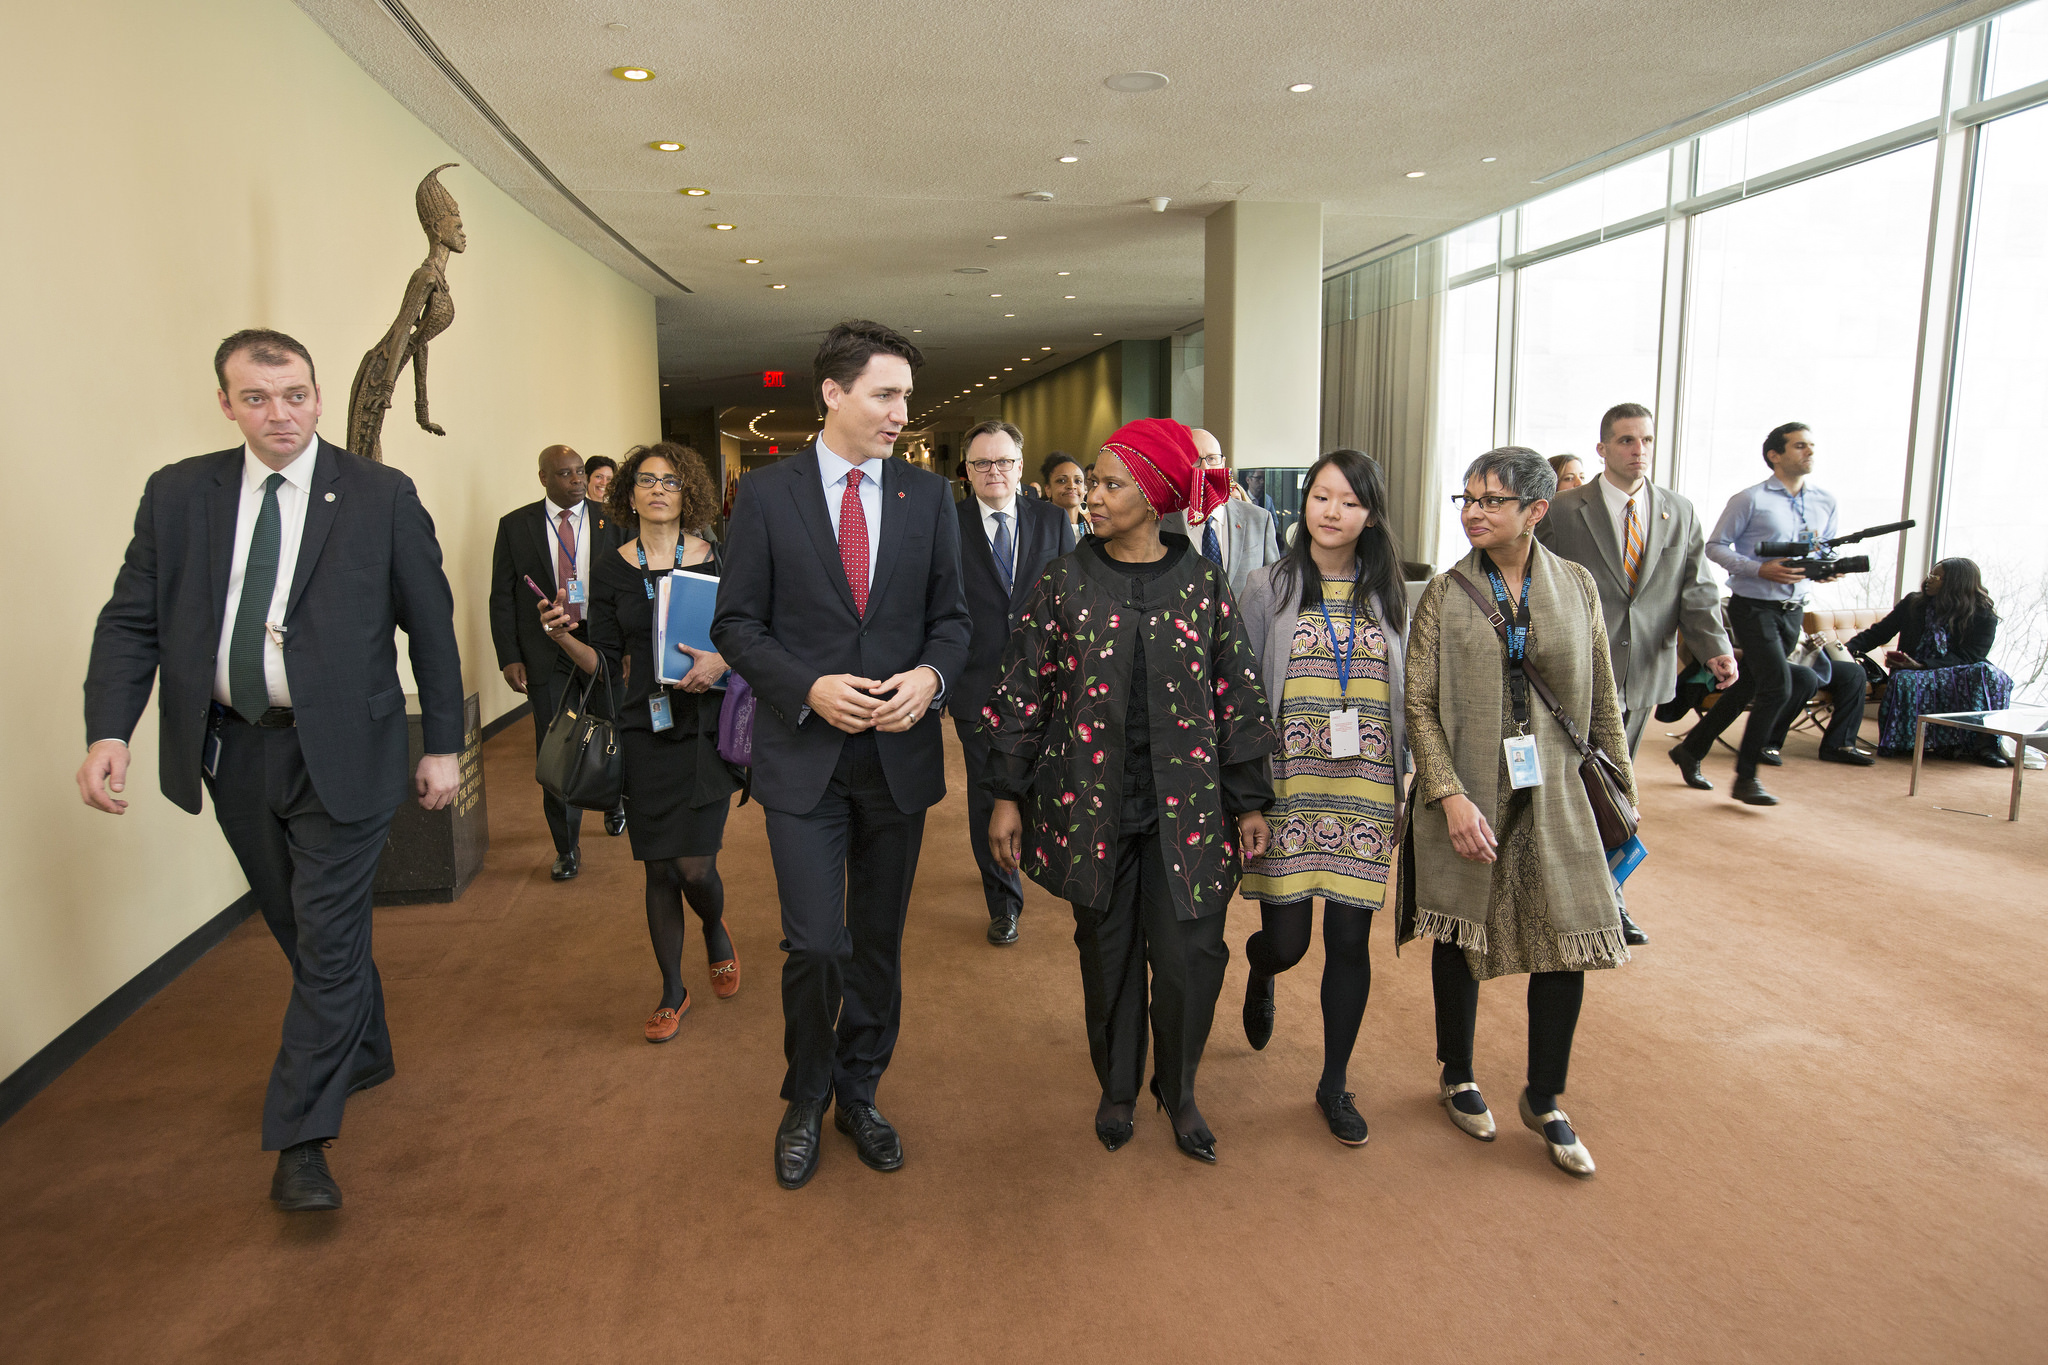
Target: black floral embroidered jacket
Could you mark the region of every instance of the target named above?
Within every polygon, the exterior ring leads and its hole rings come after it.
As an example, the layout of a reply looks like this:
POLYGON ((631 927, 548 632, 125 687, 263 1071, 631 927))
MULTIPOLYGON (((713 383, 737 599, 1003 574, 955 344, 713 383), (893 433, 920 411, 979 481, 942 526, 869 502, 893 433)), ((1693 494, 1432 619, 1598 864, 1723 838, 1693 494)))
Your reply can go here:
POLYGON ((1178 918, 1193 919, 1224 911, 1243 874, 1234 817, 1271 804, 1265 759, 1278 746, 1260 685, 1258 660, 1217 566, 1187 549, 1186 537, 1162 535, 1177 562, 1146 581, 1121 572, 1091 545, 1052 562, 1027 597, 983 719, 993 739, 989 789, 1023 804, 1023 869, 1039 886, 1071 902, 1105 908, 1111 900, 1121 824, 1128 816, 1125 765, 1134 653, 1142 641, 1150 784, 1147 823, 1153 814, 1178 918))

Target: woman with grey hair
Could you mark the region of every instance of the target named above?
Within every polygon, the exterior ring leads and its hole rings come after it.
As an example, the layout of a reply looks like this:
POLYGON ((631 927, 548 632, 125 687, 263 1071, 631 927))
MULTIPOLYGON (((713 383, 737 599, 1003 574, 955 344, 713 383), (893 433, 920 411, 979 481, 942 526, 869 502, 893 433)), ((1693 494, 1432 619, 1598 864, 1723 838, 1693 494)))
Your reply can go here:
POLYGON ((1523 1124, 1543 1136, 1552 1162, 1572 1175, 1591 1176, 1595 1164, 1556 1100, 1563 1090, 1587 972, 1627 961, 1613 880, 1590 803, 1577 776, 1578 751, 1528 685, 1524 662, 1539 672, 1578 731, 1615 759, 1633 801, 1635 793, 1597 590, 1587 570, 1540 547, 1532 534, 1557 486, 1546 459, 1525 447, 1503 447, 1474 460, 1456 500, 1472 551, 1423 591, 1411 628, 1406 667, 1406 732, 1415 767, 1399 878, 1396 942, 1431 938, 1441 1103, 1458 1129, 1482 1141, 1494 1140, 1495 1127, 1472 1070, 1479 982, 1500 976, 1528 975, 1528 1082, 1518 1104, 1523 1124))

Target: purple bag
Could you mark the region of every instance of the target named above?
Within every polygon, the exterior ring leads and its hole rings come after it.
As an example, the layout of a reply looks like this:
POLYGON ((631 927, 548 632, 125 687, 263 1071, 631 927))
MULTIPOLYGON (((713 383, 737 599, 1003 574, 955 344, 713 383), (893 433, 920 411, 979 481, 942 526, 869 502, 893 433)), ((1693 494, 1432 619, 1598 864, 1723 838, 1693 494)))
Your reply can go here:
POLYGON ((746 681, 734 670, 727 675, 718 726, 717 750, 722 759, 736 766, 750 769, 756 700, 746 681))

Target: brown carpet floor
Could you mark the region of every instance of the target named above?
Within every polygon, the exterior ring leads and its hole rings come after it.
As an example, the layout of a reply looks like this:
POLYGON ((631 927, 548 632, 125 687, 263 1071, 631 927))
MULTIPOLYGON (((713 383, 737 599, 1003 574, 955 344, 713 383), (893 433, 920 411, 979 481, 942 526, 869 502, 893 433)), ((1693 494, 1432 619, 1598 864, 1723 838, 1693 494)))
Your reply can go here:
POLYGON ((2005 774, 1939 763, 1910 800, 1902 761, 1865 772, 1816 763, 1806 735, 1768 781, 1787 804, 1764 812, 1728 800, 1729 755, 1709 761, 1721 792, 1685 791, 1655 729, 1644 751, 1647 861, 1629 890, 1653 943, 1628 967, 1591 978, 1566 1103, 1600 1166, 1589 1183, 1563 1176, 1513 1116, 1526 1045, 1520 981, 1485 988, 1477 1069, 1503 1128, 1492 1146, 1462 1137, 1436 1107, 1427 951, 1394 955, 1387 916, 1374 928, 1375 988, 1351 1078, 1373 1137, 1358 1151, 1334 1143, 1310 1102, 1320 1065, 1319 948, 1280 985, 1280 1030, 1265 1053, 1250 1051, 1237 1021, 1253 907, 1232 911, 1232 963, 1199 1091, 1223 1160, 1209 1169, 1181 1157, 1158 1114, 1115 1156, 1099 1147, 1067 907, 1030 888, 1021 945, 990 949, 958 793, 931 816, 907 935, 903 1040, 880 1096, 909 1156, 898 1174, 868 1172, 830 1127, 820 1175, 799 1194, 777 1189, 769 1165, 781 1064, 777 911, 758 806, 735 811, 722 864, 745 983, 733 1001, 712 999, 694 921, 685 959, 695 1004, 675 1042, 653 1048, 639 1036, 658 989, 627 841, 587 834, 581 880, 553 885, 523 724, 488 746, 491 860, 459 904, 379 911, 376 941, 398 1053, 398 1079, 355 1100, 331 1158, 348 1202, 341 1214, 282 1216, 270 1204, 256 1121, 288 975, 259 919, 246 924, 0 1130, 0 1358, 27 1361, 1289 1360, 2012 1361, 2041 1358, 2048 1331, 2048 1103, 2043 1051, 2047 779, 2015 825, 2004 822, 2005 774))

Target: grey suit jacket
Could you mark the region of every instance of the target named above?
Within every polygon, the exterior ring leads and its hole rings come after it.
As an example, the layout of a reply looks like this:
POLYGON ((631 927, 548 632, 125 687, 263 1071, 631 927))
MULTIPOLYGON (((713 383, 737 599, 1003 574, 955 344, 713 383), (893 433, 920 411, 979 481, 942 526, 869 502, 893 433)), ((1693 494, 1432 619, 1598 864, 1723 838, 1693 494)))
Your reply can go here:
POLYGON ((1703 527, 1691 502, 1668 488, 1649 484, 1649 507, 1644 519, 1645 543, 1638 584, 1631 594, 1617 534, 1597 479, 1557 495, 1535 535, 1546 548, 1589 569, 1600 592, 1617 690, 1624 710, 1633 715, 1669 700, 1676 689, 1676 641, 1682 632, 1692 656, 1702 660, 1732 652, 1719 615, 1720 590, 1706 567, 1703 527))
MULTIPOLYGON (((1263 509, 1243 500, 1233 498, 1210 514, 1219 519, 1219 535, 1225 559, 1225 568, 1232 596, 1241 602, 1245 594, 1247 581, 1252 572, 1276 561, 1279 555, 1272 519, 1263 509)), ((1201 551, 1201 531, 1190 527, 1185 512, 1163 518, 1161 531, 1187 535, 1196 551, 1201 551)))

